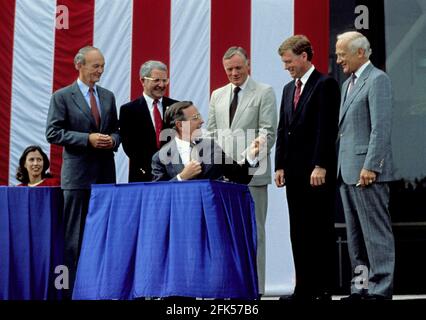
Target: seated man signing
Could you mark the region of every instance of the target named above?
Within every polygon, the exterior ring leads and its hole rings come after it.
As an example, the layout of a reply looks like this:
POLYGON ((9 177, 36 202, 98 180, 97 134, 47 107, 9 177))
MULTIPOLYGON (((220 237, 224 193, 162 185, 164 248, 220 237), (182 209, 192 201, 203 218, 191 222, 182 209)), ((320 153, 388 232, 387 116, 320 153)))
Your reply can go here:
POLYGON ((250 169, 257 165, 257 156, 265 143, 265 139, 259 136, 252 142, 246 154, 246 160, 242 163, 238 163, 234 161, 230 157, 226 156, 222 149, 211 139, 201 139, 201 127, 204 122, 200 114, 191 101, 184 101, 175 103, 167 109, 165 116, 165 120, 168 124, 171 132, 163 132, 162 136, 166 134, 173 138, 159 150, 152 158, 152 169, 153 181, 181 180, 200 179, 209 179, 231 181, 244 184, 248 184, 251 180, 250 169))

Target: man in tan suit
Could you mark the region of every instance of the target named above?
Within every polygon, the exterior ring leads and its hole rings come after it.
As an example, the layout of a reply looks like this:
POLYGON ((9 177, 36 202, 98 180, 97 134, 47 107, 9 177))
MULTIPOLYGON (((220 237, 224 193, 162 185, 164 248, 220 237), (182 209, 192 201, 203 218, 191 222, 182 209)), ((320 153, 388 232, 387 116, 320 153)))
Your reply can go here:
POLYGON ((249 186, 255 205, 257 229, 257 264, 260 295, 264 294, 265 286, 265 224, 268 204, 267 185, 271 183, 270 151, 274 143, 277 124, 276 97, 271 86, 256 82, 249 76, 250 64, 246 51, 240 47, 231 47, 225 53, 223 59, 224 68, 230 83, 214 91, 211 96, 208 121, 208 131, 214 135, 222 149, 236 161, 240 161, 244 156, 244 151, 257 136, 262 135, 266 138, 266 147, 263 157, 261 152, 259 157, 260 163, 249 186))

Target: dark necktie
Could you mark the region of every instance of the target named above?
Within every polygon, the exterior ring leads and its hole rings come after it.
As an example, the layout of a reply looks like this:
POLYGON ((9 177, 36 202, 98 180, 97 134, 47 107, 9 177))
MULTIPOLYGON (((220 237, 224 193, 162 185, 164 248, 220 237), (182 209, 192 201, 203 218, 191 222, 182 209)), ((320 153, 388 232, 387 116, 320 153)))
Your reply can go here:
POLYGON ((157 148, 159 149, 161 145, 160 140, 160 135, 162 128, 163 122, 158 107, 158 101, 156 98, 153 103, 153 111, 155 128, 156 134, 156 138, 157 148))
POLYGON ((91 112, 93 116, 96 123, 97 128, 99 129, 100 127, 100 120, 101 122, 99 111, 97 105, 96 99, 94 95, 94 88, 89 88, 90 102, 90 104, 91 112))
POLYGON ((230 105, 230 119, 229 124, 231 127, 232 122, 236 112, 238 104, 238 94, 241 89, 240 87, 235 87, 234 90, 234 95, 230 105))
POLYGON ((296 83, 296 87, 294 96, 293 105, 295 111, 297 107, 297 105, 298 103, 300 98, 302 85, 303 84, 301 80, 299 78, 296 83))

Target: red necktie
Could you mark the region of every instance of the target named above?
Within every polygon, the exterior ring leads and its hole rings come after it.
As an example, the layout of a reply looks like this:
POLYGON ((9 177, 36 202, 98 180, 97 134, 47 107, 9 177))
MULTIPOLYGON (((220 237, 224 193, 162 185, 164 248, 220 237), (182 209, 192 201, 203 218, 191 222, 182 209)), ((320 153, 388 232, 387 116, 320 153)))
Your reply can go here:
POLYGON ((90 102, 91 111, 92 115, 93 116, 96 123, 97 128, 99 129, 100 127, 100 120, 101 122, 99 111, 97 105, 96 99, 94 95, 94 88, 92 87, 93 88, 89 88, 90 102))
POLYGON ((163 123, 158 107, 158 101, 156 98, 153 103, 153 108, 154 108, 153 112, 154 116, 154 120, 156 135, 157 148, 159 149, 161 145, 160 140, 160 134, 162 129, 163 123))
POLYGON ((299 78, 296 83, 296 88, 294 96, 293 104, 294 110, 296 110, 298 102, 300 98, 302 85, 303 84, 301 80, 299 78))

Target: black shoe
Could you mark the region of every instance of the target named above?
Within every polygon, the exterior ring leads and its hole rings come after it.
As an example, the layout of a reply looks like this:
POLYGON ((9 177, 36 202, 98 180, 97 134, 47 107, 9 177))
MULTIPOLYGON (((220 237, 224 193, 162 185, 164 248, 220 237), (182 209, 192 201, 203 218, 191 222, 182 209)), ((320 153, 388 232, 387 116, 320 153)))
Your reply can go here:
POLYGON ((332 301, 331 294, 327 292, 323 292, 325 293, 322 293, 318 295, 316 295, 312 297, 314 301, 324 302, 328 301, 332 301))
POLYGON ((300 297, 300 295, 294 294, 286 296, 281 296, 279 299, 279 300, 284 301, 294 301, 301 300, 300 297))
POLYGON ((282 301, 301 302, 306 302, 313 301, 315 300, 313 296, 304 294, 296 293, 293 294, 289 296, 283 296, 278 299, 282 301))
POLYGON ((363 300, 374 301, 378 301, 391 300, 391 298, 390 297, 386 297, 382 295, 379 295, 373 294, 371 295, 367 295, 363 297, 363 300))
POLYGON ((353 293, 348 296, 340 299, 342 301, 351 302, 355 302, 359 301, 364 300, 364 296, 358 293, 353 293))

